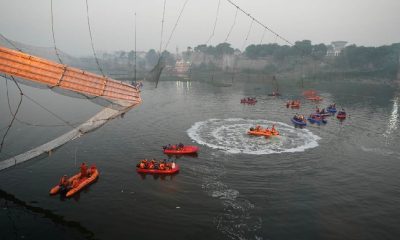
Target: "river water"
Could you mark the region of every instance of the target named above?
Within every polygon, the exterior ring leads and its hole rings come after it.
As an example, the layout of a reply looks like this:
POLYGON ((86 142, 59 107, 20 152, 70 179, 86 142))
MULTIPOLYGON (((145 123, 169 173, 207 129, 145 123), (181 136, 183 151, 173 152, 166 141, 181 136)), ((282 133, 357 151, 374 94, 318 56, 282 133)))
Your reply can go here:
MULTIPOLYGON (((285 100, 301 97, 301 89, 293 87, 282 88, 282 98, 268 97, 271 87, 263 82, 217 86, 205 82, 160 82, 157 90, 147 84, 142 93, 143 103, 120 118, 114 120, 97 130, 67 144, 51 154, 0 172, 0 227, 0 239, 213 239, 397 239, 400 235, 400 182, 399 117, 398 108, 400 94, 389 86, 327 83, 316 86, 325 100, 319 104, 322 108, 334 102, 348 112, 348 118, 341 122, 331 116, 327 125, 308 125, 305 129, 293 128, 289 118, 296 113, 309 114, 316 108, 316 103, 304 101, 300 110, 286 109, 285 100), (185 156, 175 159, 182 170, 174 176, 142 176, 135 172, 135 164, 142 158, 165 158, 160 146, 180 142, 197 145, 201 148, 198 156, 185 156), (58 182, 60 176, 77 172, 81 161, 98 166, 101 175, 98 181, 71 199, 48 195, 49 189, 58 182), (267 126, 276 125, 282 136, 270 139, 246 136, 246 129, 256 124, 267 126), (248 96, 258 97, 258 104, 249 106, 240 104, 240 99, 248 96)), ((19 153, 66 132, 68 127, 29 127, 17 123, 17 127, 13 127, 4 150, 9 155, 19 153)), ((43 95, 47 106, 71 121, 81 121, 93 115, 100 107, 84 100, 59 96, 59 100, 49 100, 58 94, 24 86, 24 90, 35 96, 43 95)), ((32 116, 30 121, 50 124, 55 120, 26 103, 21 118, 32 116)), ((2 85, 0 108, 4 114, 8 111, 5 99, 4 85, 2 85)), ((8 117, 1 120, 2 127, 7 125, 8 117)), ((4 152, 0 159, 7 159, 4 152)))

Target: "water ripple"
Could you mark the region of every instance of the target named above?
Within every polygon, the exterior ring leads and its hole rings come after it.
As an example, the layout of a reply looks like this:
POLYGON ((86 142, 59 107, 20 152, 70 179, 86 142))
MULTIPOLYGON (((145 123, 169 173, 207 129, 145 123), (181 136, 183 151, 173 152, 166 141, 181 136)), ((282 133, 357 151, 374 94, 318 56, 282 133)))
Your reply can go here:
POLYGON ((210 119, 205 121, 197 122, 189 129, 187 130, 188 136, 198 143, 212 148, 221 150, 230 153, 240 153, 261 155, 266 154, 292 152, 301 152, 307 149, 318 147, 318 141, 321 138, 306 129, 297 129, 287 124, 279 122, 275 122, 267 120, 256 120, 237 118, 229 118, 227 119, 210 119), (277 137, 267 138, 250 136, 246 133, 250 127, 253 127, 257 124, 270 127, 274 124, 279 131, 281 135, 277 137))

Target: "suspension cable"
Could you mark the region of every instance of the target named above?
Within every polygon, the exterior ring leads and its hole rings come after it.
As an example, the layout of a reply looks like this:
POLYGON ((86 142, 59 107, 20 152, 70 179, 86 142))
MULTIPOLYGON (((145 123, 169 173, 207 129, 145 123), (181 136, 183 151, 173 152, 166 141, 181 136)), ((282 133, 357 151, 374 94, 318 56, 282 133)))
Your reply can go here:
MULTIPOLYGON (((2 140, 0 144, 0 152, 2 151, 6 137, 9 132, 9 131, 13 125, 14 122, 19 110, 22 103, 23 97, 23 93, 21 89, 18 84, 12 76, 11 77, 12 79, 18 88, 20 92, 20 97, 19 102, 16 109, 15 114, 11 114, 13 115, 13 117, 7 129, 2 138, 2 140)), ((7 98, 8 96, 8 84, 7 86, 7 98)), ((11 106, 9 105, 11 113, 12 113, 11 108, 11 106)))
POLYGON ((178 24, 184 10, 189 0, 186 0, 184 3, 183 7, 182 7, 179 15, 174 26, 172 31, 166 44, 164 50, 166 50, 169 44, 171 39, 178 24))
POLYGON ((263 31, 259 45, 261 45, 264 39, 266 31, 266 29, 263 30, 265 31, 263 31))
POLYGON ((164 0, 163 11, 162 19, 161 24, 161 32, 160 41, 159 54, 161 55, 162 46, 163 38, 164 26, 165 16, 166 0, 164 0))
POLYGON ((60 63, 60 64, 64 64, 63 63, 60 56, 59 52, 56 45, 55 35, 54 26, 54 21, 53 4, 53 0, 50 0, 51 16, 51 28, 53 41, 54 47, 55 52, 60 63))
POLYGON ((105 77, 106 77, 99 63, 98 56, 97 58, 96 52, 94 46, 94 44, 92 34, 90 22, 89 13, 89 9, 88 0, 86 0, 86 6, 87 20, 89 32, 93 54, 95 58, 96 63, 100 71, 104 78, 105 77))
POLYGON ((236 24, 237 17, 239 8, 237 6, 236 10, 233 23, 231 26, 231 27, 226 37, 225 42, 227 42, 229 37, 230 37, 230 35, 233 29, 236 24))
POLYGON ((282 36, 280 35, 269 27, 264 24, 252 16, 252 15, 241 8, 231 0, 227 0, 230 4, 234 6, 246 15, 251 18, 258 24, 270 32, 274 35, 290 45, 292 46, 295 45, 288 40, 282 36))
POLYGON ((0 32, 0 36, 4 39, 13 47, 17 50, 21 52, 23 52, 20 48, 15 45, 12 41, 7 38, 2 34, 0 32))
POLYGON ((245 45, 247 42, 249 36, 252 29, 252 28, 254 21, 254 17, 251 22, 250 26, 245 39, 244 41, 241 49, 244 51, 245 49, 244 50, 245 45))
POLYGON ((217 23, 218 19, 220 6, 221 0, 219 0, 218 3, 216 14, 215 20, 212 32, 207 41, 206 42, 206 46, 209 43, 213 36, 214 36, 217 23))

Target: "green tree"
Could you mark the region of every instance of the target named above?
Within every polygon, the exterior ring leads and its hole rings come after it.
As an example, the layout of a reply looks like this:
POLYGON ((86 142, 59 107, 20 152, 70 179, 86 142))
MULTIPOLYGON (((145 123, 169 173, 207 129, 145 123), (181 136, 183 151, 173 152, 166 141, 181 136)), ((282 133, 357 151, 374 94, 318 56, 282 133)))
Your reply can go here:
POLYGON ((154 49, 150 49, 146 54, 145 58, 148 65, 153 66, 155 66, 157 64, 158 60, 158 55, 154 49))

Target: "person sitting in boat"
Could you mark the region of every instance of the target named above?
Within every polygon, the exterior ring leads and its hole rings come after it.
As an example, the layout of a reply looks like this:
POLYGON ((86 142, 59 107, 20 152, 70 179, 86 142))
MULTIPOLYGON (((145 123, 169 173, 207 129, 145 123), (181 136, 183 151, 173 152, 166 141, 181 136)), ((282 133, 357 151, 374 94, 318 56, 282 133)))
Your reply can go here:
POLYGON ((178 149, 183 149, 184 148, 184 144, 180 143, 178 145, 178 149))
POLYGON ((321 114, 325 114, 325 108, 322 109, 322 111, 321 109, 319 113, 321 114))
POLYGON ((154 169, 155 165, 154 166, 155 163, 153 159, 148 165, 149 170, 150 169, 154 169))
POLYGON ((70 182, 67 175, 64 175, 60 180, 59 186, 63 189, 68 189, 71 183, 70 182))
POLYGON ((159 163, 158 162, 154 162, 154 169, 159 169, 159 163))
POLYGON ((171 168, 174 169, 175 169, 176 165, 174 161, 172 161, 171 168))
POLYGON ((262 130, 261 129, 261 126, 260 125, 256 125, 256 126, 255 130, 258 131, 262 130))
POLYGON ((316 107, 316 113, 320 113, 320 111, 319 107, 316 107))
POLYGON ((85 162, 82 162, 81 166, 80 167, 80 174, 81 172, 80 177, 81 179, 87 177, 87 164, 86 166, 85 162))
POLYGON ((252 127, 250 127, 250 131, 254 131, 254 128, 252 127))
POLYGON ((275 125, 276 124, 273 124, 271 130, 271 132, 276 132, 275 125))
POLYGON ((164 162, 160 162, 159 165, 159 169, 161 170, 165 170, 165 163, 164 162))
POLYGON ((145 167, 145 163, 142 161, 144 160, 142 160, 139 165, 139 168, 144 169, 145 167))

